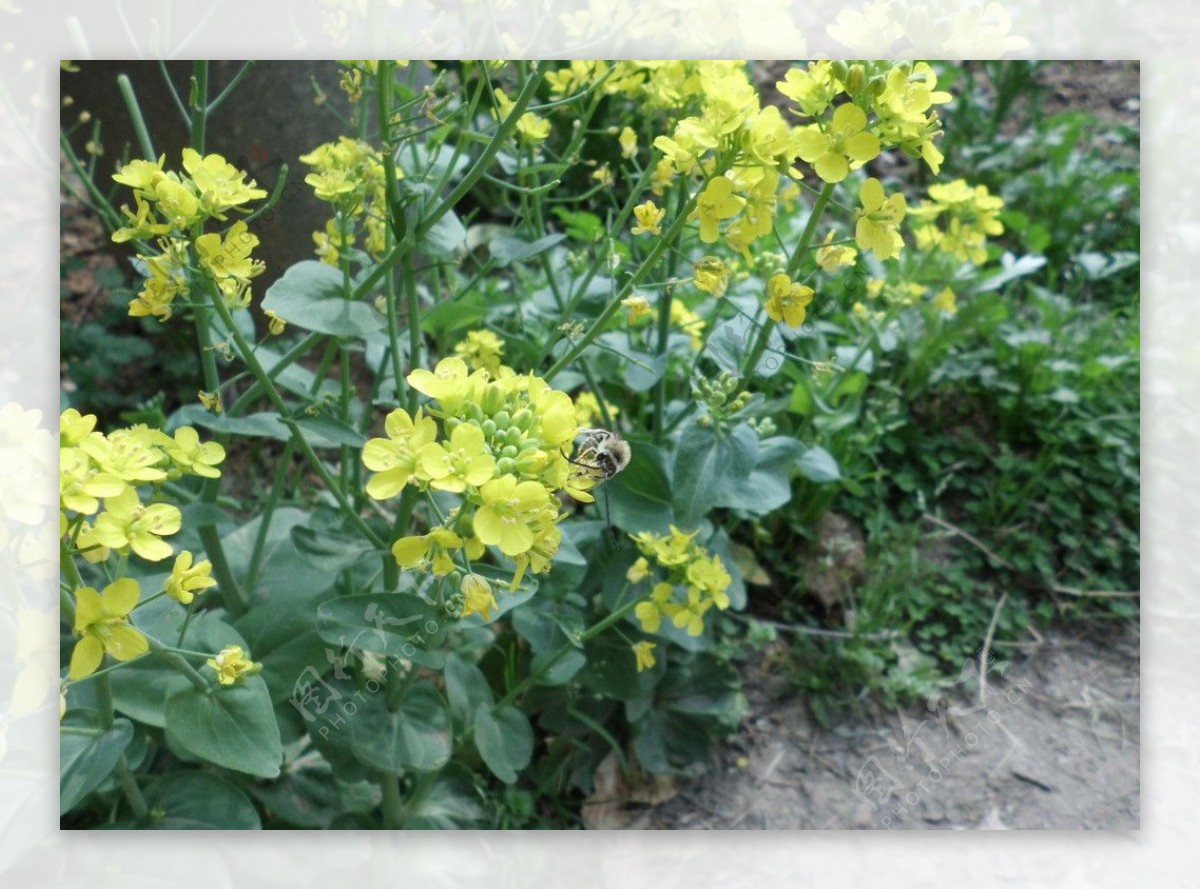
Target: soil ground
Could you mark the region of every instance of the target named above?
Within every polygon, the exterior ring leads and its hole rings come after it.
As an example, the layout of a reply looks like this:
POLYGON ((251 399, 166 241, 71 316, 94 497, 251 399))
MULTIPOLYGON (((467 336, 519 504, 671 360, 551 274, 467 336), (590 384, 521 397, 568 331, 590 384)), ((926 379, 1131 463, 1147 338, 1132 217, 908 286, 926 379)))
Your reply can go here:
POLYGON ((1140 800, 1138 635, 1132 627, 1113 640, 1057 633, 1008 663, 993 661, 982 697, 974 665, 967 664, 962 682, 945 698, 899 711, 877 713, 824 729, 815 723, 802 700, 780 697, 779 674, 750 669, 745 677, 751 707, 740 734, 716 753, 712 774, 676 788, 669 800, 630 819, 627 827, 735 829, 1138 829, 1140 800))

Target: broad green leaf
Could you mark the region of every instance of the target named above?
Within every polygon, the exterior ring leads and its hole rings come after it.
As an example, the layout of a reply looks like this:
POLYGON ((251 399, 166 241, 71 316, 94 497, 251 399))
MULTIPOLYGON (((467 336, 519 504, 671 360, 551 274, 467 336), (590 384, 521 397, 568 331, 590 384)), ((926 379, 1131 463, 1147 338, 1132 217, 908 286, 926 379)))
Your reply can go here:
POLYGON ((782 506, 791 499, 790 475, 804 448, 802 444, 788 436, 775 436, 761 441, 757 464, 743 485, 736 487, 725 505, 759 515, 763 515, 782 506))
POLYGON ((317 632, 321 639, 333 645, 374 652, 407 659, 425 667, 441 668, 444 662, 444 654, 441 650, 451 620, 417 595, 381 592, 334 598, 321 604, 317 611, 317 632))
POLYGON ((343 299, 343 273, 329 265, 315 260, 305 260, 291 266, 282 277, 269 287, 261 305, 263 311, 272 311, 292 325, 307 330, 342 337, 363 337, 384 327, 387 320, 370 304, 343 299))
POLYGON ((171 747, 213 764, 264 778, 273 778, 279 775, 283 754, 278 726, 267 686, 260 676, 242 678, 238 684, 202 692, 190 685, 171 694, 166 707, 166 737, 171 747))
POLYGON ((259 815, 254 805, 241 789, 219 776, 205 772, 189 770, 167 774, 156 780, 146 791, 146 802, 155 816, 150 827, 162 830, 257 830, 262 828, 259 815))
POLYGON ((450 715, 456 727, 456 734, 469 731, 475 711, 481 705, 492 705, 494 701, 493 693, 484 675, 477 665, 464 659, 455 653, 451 653, 446 659, 444 674, 446 694, 449 706, 450 715))
POLYGON ((1047 261, 1045 257, 1041 256, 1025 255, 1018 258, 1007 252, 1002 255, 1001 260, 1002 271, 979 283, 976 288, 977 293, 995 290, 1013 280, 1032 274, 1045 265, 1047 261))
POLYGON ((326 442, 361 450, 367 439, 362 433, 339 419, 324 415, 312 417, 301 417, 295 422, 306 433, 305 438, 312 444, 319 442, 326 442))
POLYGON ((290 530, 291 543, 303 560, 314 567, 329 572, 338 572, 371 558, 376 552, 373 545, 356 532, 351 532, 336 528, 315 528, 309 525, 294 525, 290 530))
POLYGON ((814 483, 823 484, 837 481, 842 478, 837 462, 829 452, 819 446, 812 446, 803 452, 796 462, 796 468, 800 474, 814 483))
MULTIPOLYGON (((186 425, 199 426, 213 431, 254 438, 267 438, 283 442, 290 441, 292 433, 275 412, 261 412, 235 417, 224 414, 216 414, 195 403, 181 408, 171 415, 167 428, 174 429, 186 425)), ((306 441, 315 448, 331 448, 354 443, 359 447, 365 440, 354 431, 331 421, 323 423, 318 419, 311 418, 298 423, 304 431, 306 441)))
MULTIPOLYGON (((707 341, 705 352, 723 371, 742 376, 742 367, 757 339, 760 328, 744 316, 739 315, 716 324, 707 341)), ((758 360, 750 376, 773 377, 784 365, 781 354, 785 348, 785 342, 776 327, 769 335, 766 348, 758 360)))
MULTIPOLYGON (((257 604, 278 597, 299 608, 301 604, 327 597, 338 577, 337 572, 317 568, 302 558, 291 539, 290 530, 298 525, 312 524, 312 513, 292 507, 283 507, 274 512, 264 543, 254 587, 250 593, 257 604)), ((244 584, 263 518, 259 516, 222 538, 227 557, 236 577, 244 584)))
POLYGON ((386 694, 383 690, 357 697, 357 711, 347 718, 353 753, 364 764, 389 773, 396 773, 409 770, 430 771, 440 769, 449 759, 451 751, 451 734, 447 710, 435 687, 428 681, 418 681, 408 692, 395 711, 388 711, 386 694))
POLYGON ((528 765, 532 756, 534 743, 533 731, 525 714, 510 705, 497 710, 486 704, 481 704, 475 712, 474 729, 474 740, 481 757, 489 768, 499 779, 507 784, 515 782, 520 771, 528 765))
POLYGON ((758 439, 754 431, 743 423, 726 434, 719 434, 710 427, 702 426, 693 420, 684 429, 681 435, 674 467, 674 505, 677 521, 682 528, 693 529, 711 508, 725 505, 737 497, 736 491, 745 484, 757 461, 758 439))
POLYGON ((127 720, 118 717, 107 731, 102 731, 95 721, 93 714, 67 715, 60 727, 60 814, 69 812, 110 775, 133 737, 133 725, 127 720))
POLYGON ((500 235, 491 239, 488 245, 490 253, 499 268, 505 267, 514 261, 525 261, 538 256, 567 238, 564 233, 555 233, 543 237, 533 242, 528 242, 518 237, 508 234, 500 235))
MULTIPOLYGON (((672 504, 672 487, 662 451, 647 441, 631 439, 631 460, 626 469, 607 483, 609 504, 612 511, 611 521, 615 525, 630 532, 647 531, 666 533, 674 519, 672 504)), ((597 492, 598 500, 604 501, 603 492, 597 492)))

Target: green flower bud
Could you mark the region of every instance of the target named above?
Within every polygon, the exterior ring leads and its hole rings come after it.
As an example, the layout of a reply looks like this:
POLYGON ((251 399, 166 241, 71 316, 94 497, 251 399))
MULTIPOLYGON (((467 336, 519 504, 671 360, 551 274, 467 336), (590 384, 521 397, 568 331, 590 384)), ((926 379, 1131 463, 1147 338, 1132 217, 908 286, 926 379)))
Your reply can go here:
POLYGON ((481 427, 486 438, 490 440, 495 437, 497 430, 497 426, 494 420, 488 418, 482 422, 481 427))
MULTIPOLYGON (((490 383, 484 390, 481 400, 481 404, 482 410, 486 415, 495 416, 503 406, 504 402, 504 395, 500 388, 490 383)), ((508 426, 507 415, 503 423, 497 422, 502 426, 508 426)))
POLYGON ((533 418, 532 412, 527 408, 523 407, 514 414, 512 418, 512 424, 523 431, 528 431, 531 422, 533 418))
POLYGON ((511 414, 506 410, 500 410, 495 412, 490 412, 496 424, 497 428, 501 429, 505 429, 511 425, 511 414))

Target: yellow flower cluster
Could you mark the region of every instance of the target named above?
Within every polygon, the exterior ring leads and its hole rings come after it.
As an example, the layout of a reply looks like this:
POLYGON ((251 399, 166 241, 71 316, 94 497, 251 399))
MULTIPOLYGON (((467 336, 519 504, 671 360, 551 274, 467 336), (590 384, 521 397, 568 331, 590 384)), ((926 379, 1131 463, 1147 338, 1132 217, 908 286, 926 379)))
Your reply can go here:
POLYGON ((986 186, 970 186, 965 180, 959 179, 952 182, 932 185, 928 191, 928 200, 909 210, 909 214, 915 221, 913 229, 918 247, 924 250, 940 250, 977 265, 982 264, 987 258, 986 243, 987 237, 1003 234, 1004 228, 998 217, 1004 205, 1003 198, 990 194, 986 186))
POLYGON ((642 555, 627 571, 629 583, 638 584, 652 575, 651 560, 667 572, 667 579, 654 583, 649 598, 636 606, 635 613, 646 633, 656 633, 664 617, 670 619, 675 627, 686 630, 690 636, 699 636, 704 630, 704 615, 714 606, 721 610, 727 609, 730 603, 727 592, 732 580, 719 557, 711 554, 703 547, 694 542, 697 532, 685 534, 673 525, 666 536, 643 531, 633 537, 642 555))
POLYGON ((264 270, 263 263, 251 259, 251 253, 259 242, 243 221, 236 221, 223 235, 216 233, 200 234, 203 223, 210 219, 226 221, 228 212, 265 197, 267 193, 217 153, 203 156, 189 147, 182 152, 183 173, 164 170, 165 154, 156 161, 135 160, 126 165, 112 178, 133 190, 136 210, 121 206, 128 223, 113 234, 114 242, 155 239, 161 253, 138 255, 149 273, 142 290, 130 305, 130 316, 154 316, 165 322, 171 317, 174 299, 188 297, 192 289, 190 271, 197 264, 215 283, 227 305, 240 308, 249 304, 250 281, 264 270), (195 249, 194 263, 189 251, 195 249))
MULTIPOLYGON (((789 113, 812 122, 793 126, 775 105, 763 107, 742 63, 716 62, 678 62, 661 69, 648 68, 642 91, 655 102, 677 109, 691 106, 696 112, 677 121, 670 135, 659 136, 653 143, 663 154, 653 185, 659 193, 675 175, 703 178, 690 219, 698 223, 700 241, 708 245, 722 240, 749 260, 749 246, 772 230, 783 187, 790 190, 803 175, 795 165, 803 159, 824 183, 838 183, 888 148, 896 147, 925 161, 936 174, 943 158, 933 142, 942 133, 935 106, 950 101, 950 94, 937 90, 935 71, 926 63, 848 63, 823 61, 791 69, 777 87, 792 103, 789 113)), ((866 226, 858 244, 886 258, 898 254, 898 237, 886 228, 866 226)), ((894 214, 895 204, 881 194, 878 201, 864 205, 866 215, 894 214)))
POLYGON ((937 90, 937 75, 926 62, 911 63, 819 61, 789 70, 776 88, 795 103, 793 114, 817 119, 802 130, 800 157, 813 164, 818 176, 826 182, 840 182, 849 172, 877 156, 881 150, 897 146, 912 156, 922 158, 936 175, 944 158, 932 141, 942 134, 940 120, 934 106, 951 102, 951 94, 937 90), (834 109, 828 120, 824 119, 840 95, 850 100, 834 109))
MULTIPOLYGON (((519 138, 528 144, 535 145, 550 137, 551 125, 549 121, 533 112, 525 112, 518 120, 516 128, 519 138)), ((492 113, 497 120, 501 120, 507 117, 515 104, 502 89, 496 88, 495 93, 498 108, 492 113)))
MULTIPOLYGON (((374 258, 381 257, 386 248, 386 230, 388 215, 386 199, 386 176, 380 152, 364 142, 343 136, 336 141, 323 144, 299 158, 314 170, 305 177, 305 183, 312 187, 317 198, 333 205, 337 214, 326 223, 324 231, 313 232, 318 259, 337 267, 342 251, 357 246, 359 237, 363 235, 363 249, 374 258)), ((403 172, 397 167, 396 176, 403 179, 403 172)))
MULTIPOLYGON (((165 503, 142 504, 137 488, 147 484, 157 485, 189 474, 213 479, 221 475, 217 467, 225 458, 224 449, 216 442, 201 443, 195 429, 183 426, 172 436, 141 424, 106 435, 95 430, 97 418, 69 408, 60 415, 60 535, 92 563, 107 559, 110 549, 156 562, 169 558, 175 549, 162 538, 180 531, 183 516, 177 506, 165 503)), ((129 615, 142 598, 138 581, 121 577, 100 591, 86 586, 74 590, 75 609, 74 630, 79 639, 72 654, 69 675, 72 680, 88 676, 98 668, 106 654, 121 662, 143 655, 150 648, 144 635, 129 624, 129 615)), ((197 593, 216 584, 209 560, 195 563, 189 550, 179 554, 163 588, 167 595, 187 605, 197 593)))
POLYGON ((481 557, 486 547, 493 546, 515 561, 514 590, 526 570, 546 572, 561 543, 559 491, 582 501, 594 500, 588 491, 597 481, 572 463, 566 455, 580 428, 572 399, 533 374, 521 375, 502 365, 494 375, 481 366, 472 371, 460 356, 443 358, 433 371, 418 369, 408 375, 408 384, 432 400, 413 415, 400 408, 390 413, 385 422, 386 438, 370 439, 363 448, 362 463, 374 473, 365 488, 373 499, 389 499, 408 486, 460 495, 461 504, 425 535, 401 537, 391 548, 400 567, 429 568, 435 576, 445 576, 481 557))
MULTIPOLYGON (((156 484, 190 475, 216 479, 226 452, 217 442, 201 443, 195 429, 183 426, 172 436, 141 424, 106 435, 95 430, 96 418, 68 408, 60 417, 60 526, 63 534, 91 560, 105 559, 110 548, 126 554, 131 551, 146 560, 158 562, 171 556, 174 548, 161 538, 179 531, 183 518, 178 507, 164 503, 142 504, 137 490, 140 485, 156 484)), ((192 568, 190 553, 185 565, 175 565, 180 577, 174 579, 183 602, 182 592, 198 589, 196 576, 207 563, 192 568)))
POLYGON ((504 341, 491 330, 481 329, 468 332, 465 339, 455 345, 455 354, 464 360, 472 370, 482 369, 494 376, 499 375, 503 354, 504 341))

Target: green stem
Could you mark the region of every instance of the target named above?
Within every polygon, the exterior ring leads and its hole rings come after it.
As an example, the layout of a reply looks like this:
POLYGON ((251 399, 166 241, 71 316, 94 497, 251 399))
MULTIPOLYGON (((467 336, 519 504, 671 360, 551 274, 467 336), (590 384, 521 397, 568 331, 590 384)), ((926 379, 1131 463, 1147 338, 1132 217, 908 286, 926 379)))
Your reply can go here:
POLYGON ((249 592, 254 589, 263 554, 272 517, 280 498, 295 448, 294 441, 288 441, 277 464, 271 490, 261 510, 260 522, 245 579, 245 587, 249 592))
POLYGON ((149 638, 151 649, 155 656, 167 663, 184 675, 199 692, 207 694, 211 692, 212 688, 208 682, 200 673, 187 662, 185 658, 157 641, 149 638))
POLYGON ((250 60, 245 62, 229 83, 207 107, 206 110, 207 114, 214 112, 233 91, 256 64, 254 60, 250 60))
POLYGON ((383 792, 382 809, 384 829, 400 829, 403 824, 405 809, 400 789, 401 775, 397 774, 381 773, 380 780, 383 792))
MULTIPOLYGON (((794 252, 789 259, 786 269, 788 276, 794 278, 806 257, 825 209, 832 197, 837 183, 825 183, 815 202, 811 213, 794 252)), ((757 338, 742 367, 742 377, 748 377, 752 375, 767 346, 771 335, 777 325, 776 321, 768 318, 760 327, 757 338)))
POLYGON ((120 73, 117 78, 117 84, 131 119, 134 130, 145 160, 153 161, 157 158, 145 120, 131 82, 128 76, 120 73))
MULTIPOLYGON (((659 301, 657 325, 657 353, 661 359, 666 355, 669 338, 674 287, 668 284, 662 291, 659 301)), ((661 446, 664 436, 665 406, 666 398, 667 376, 664 372, 654 388, 653 441, 661 446)))
MULTIPOLYGON (((578 648, 591 639, 625 618, 641 602, 641 598, 635 598, 619 607, 599 622, 581 633, 577 640, 570 640, 562 646, 536 671, 532 673, 510 690, 493 708, 493 713, 510 704, 526 691, 538 682, 564 657, 570 652, 578 648)), ((628 588, 626 583, 618 597, 618 602, 628 588)))
POLYGON ((191 147, 200 154, 204 155, 206 140, 206 125, 208 110, 208 81, 209 67, 207 61, 200 60, 193 62, 193 70, 191 90, 189 100, 191 115, 189 126, 191 147))
MULTIPOLYGON (((393 61, 380 61, 377 76, 377 100, 382 152, 385 176, 385 192, 389 215, 398 206, 399 196, 398 182, 395 169, 395 149, 391 134, 391 123, 394 74, 393 61)), ((397 402, 401 392, 402 371, 399 349, 399 337, 397 319, 394 267, 388 269, 384 281, 385 304, 390 348, 390 356, 397 402)), ((395 225, 399 220, 392 219, 393 224, 385 228, 385 254, 390 252, 395 242, 395 225)), ((410 355, 414 368, 416 359, 410 355)))
POLYGON ((100 675, 92 674, 95 678, 94 689, 96 694, 99 718, 101 728, 106 731, 112 728, 114 721, 114 704, 109 676, 105 674, 100 675))
POLYGON ((212 304, 230 332, 241 357, 264 388, 266 395, 279 415, 280 420, 291 429, 292 439, 299 447, 314 470, 320 477, 347 517, 373 546, 384 550, 386 545, 372 530, 348 501, 346 496, 305 437, 303 433, 273 382, 267 375, 253 350, 237 328, 220 294, 211 288, 209 294, 212 304))
POLYGON ((649 273, 662 255, 677 239, 688 222, 688 215, 695 204, 696 196, 687 202, 670 228, 654 245, 643 261, 588 329, 551 367, 544 376, 549 383, 561 371, 578 357, 604 329, 610 319, 621 307, 621 303, 649 273))
POLYGON ((384 255, 373 271, 360 282, 353 295, 354 300, 361 300, 395 263, 410 253, 416 245, 474 186, 483 175, 495 156, 507 141, 543 79, 541 68, 524 84, 508 115, 501 123, 490 141, 450 194, 427 215, 416 228, 384 255))
POLYGON ((140 823, 145 823, 149 817, 149 808, 132 772, 129 767, 126 757, 123 753, 119 759, 115 770, 121 785, 123 793, 134 812, 136 820, 140 823))

